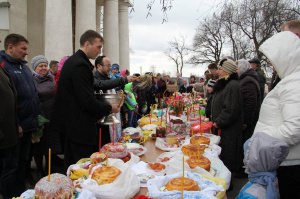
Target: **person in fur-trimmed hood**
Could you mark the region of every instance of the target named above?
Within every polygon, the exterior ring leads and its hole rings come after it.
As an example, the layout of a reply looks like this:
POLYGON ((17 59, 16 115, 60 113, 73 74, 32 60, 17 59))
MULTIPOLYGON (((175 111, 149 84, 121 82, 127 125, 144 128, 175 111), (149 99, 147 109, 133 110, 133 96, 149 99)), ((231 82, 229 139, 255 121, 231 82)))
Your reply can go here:
MULTIPOLYGON (((281 80, 274 89, 269 92, 262 103, 258 121, 255 127, 254 133, 263 132, 275 138, 277 138, 287 143, 289 147, 289 151, 288 155, 277 170, 278 176, 280 196, 281 199, 300 198, 300 117, 300 55, 300 42, 299 38, 295 33, 288 31, 284 31, 273 36, 264 42, 259 49, 268 59, 274 67, 278 75, 281 80)), ((250 151, 255 149, 250 148, 250 151)))
POLYGON ((221 137, 221 141, 220 145, 222 149, 221 153, 220 158, 232 173, 239 172, 241 169, 243 164, 242 161, 243 156, 242 143, 242 99, 240 90, 240 86, 238 80, 237 70, 237 66, 235 62, 229 59, 224 59, 219 62, 218 71, 219 79, 214 86, 214 92, 212 100, 211 109, 211 115, 213 123, 215 130, 221 137))

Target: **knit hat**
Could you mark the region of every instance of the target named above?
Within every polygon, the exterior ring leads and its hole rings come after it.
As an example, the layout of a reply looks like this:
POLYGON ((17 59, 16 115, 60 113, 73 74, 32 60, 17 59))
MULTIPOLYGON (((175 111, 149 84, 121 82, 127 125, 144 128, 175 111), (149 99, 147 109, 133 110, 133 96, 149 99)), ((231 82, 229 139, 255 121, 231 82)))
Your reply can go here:
POLYGON ((220 61, 218 67, 220 69, 226 72, 230 75, 237 72, 237 66, 235 62, 233 60, 229 59, 224 59, 220 61))
POLYGON ((250 64, 247 60, 243 59, 241 59, 236 62, 238 62, 239 76, 246 72, 247 70, 251 68, 250 64))
POLYGON ((33 70, 35 70, 38 65, 42 63, 44 63, 48 65, 48 61, 44 55, 40 55, 33 57, 31 61, 31 65, 33 70))
POLYGON ((253 59, 249 60, 249 63, 254 63, 260 65, 260 60, 257 58, 251 58, 253 59))
POLYGON ((216 82, 215 80, 210 79, 207 84, 207 86, 213 87, 216 82))
POLYGON ((119 65, 117 64, 112 64, 111 69, 111 70, 115 70, 115 69, 119 71, 119 65))

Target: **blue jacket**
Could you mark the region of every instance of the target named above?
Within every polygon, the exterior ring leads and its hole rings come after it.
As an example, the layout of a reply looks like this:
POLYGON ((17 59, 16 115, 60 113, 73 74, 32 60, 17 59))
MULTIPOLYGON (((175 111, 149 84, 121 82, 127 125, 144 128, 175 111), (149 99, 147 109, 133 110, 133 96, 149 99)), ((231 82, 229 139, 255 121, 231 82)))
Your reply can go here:
POLYGON ((32 73, 26 64, 28 62, 21 60, 17 60, 8 55, 4 51, 0 51, 0 63, 3 64, 5 69, 11 77, 16 89, 17 93, 17 111, 18 125, 22 127, 23 132, 34 131, 37 129, 37 116, 40 112, 39 107, 39 100, 38 95, 33 79, 32 73))

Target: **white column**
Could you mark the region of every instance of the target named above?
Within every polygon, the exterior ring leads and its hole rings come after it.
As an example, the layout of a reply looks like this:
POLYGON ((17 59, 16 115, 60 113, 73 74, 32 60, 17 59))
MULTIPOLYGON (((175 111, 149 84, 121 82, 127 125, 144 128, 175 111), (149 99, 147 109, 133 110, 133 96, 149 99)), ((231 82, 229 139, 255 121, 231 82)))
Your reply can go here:
POLYGON ((27 36, 29 43, 29 51, 28 60, 31 61, 31 59, 35 56, 42 54, 43 55, 45 54, 45 6, 46 2, 45 1, 37 0, 27 0, 27 6, 28 10, 27 19, 27 26, 28 30, 27 32, 27 36))
POLYGON ((76 12, 75 31, 75 52, 80 46, 80 42, 79 44, 80 37, 85 31, 90 30, 96 30, 96 0, 76 0, 76 12))
POLYGON ((127 2, 124 2, 127 0, 120 2, 119 7, 119 43, 120 49, 119 47, 119 52, 120 58, 119 56, 120 66, 120 70, 125 69, 129 69, 129 32, 128 13, 128 7, 131 5, 127 2))
POLYGON ((119 63, 119 35, 118 14, 118 0, 105 0, 104 5, 104 28, 103 32, 104 40, 104 45, 103 54, 109 57, 112 63, 119 63))
POLYGON ((72 19, 71 0, 50 0, 52 1, 46 0, 45 23, 45 56, 50 60, 54 59, 59 61, 63 56, 72 54, 72 19))
POLYGON ((9 0, 8 3, 9 1, 11 5, 9 9, 10 24, 10 28, 9 33, 15 33, 20 34, 27 38, 27 1, 21 0, 23 1, 15 0, 9 0))
POLYGON ((96 31, 100 33, 101 33, 101 26, 102 18, 101 14, 102 16, 101 10, 102 12, 102 2, 101 4, 100 0, 96 0, 96 31))

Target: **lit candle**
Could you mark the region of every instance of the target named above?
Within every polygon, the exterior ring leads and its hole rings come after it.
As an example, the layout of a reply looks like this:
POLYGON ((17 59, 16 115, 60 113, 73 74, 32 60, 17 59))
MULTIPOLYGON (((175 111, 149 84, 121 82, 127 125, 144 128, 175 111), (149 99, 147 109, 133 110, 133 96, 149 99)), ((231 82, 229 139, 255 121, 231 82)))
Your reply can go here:
POLYGON ((112 140, 114 146, 115 140, 115 136, 114 135, 115 131, 114 133, 115 129, 115 126, 113 121, 112 128, 112 136, 113 142, 112 140))
POLYGON ((102 130, 103 129, 99 128, 99 153, 101 149, 102 137, 102 130))
POLYGON ((182 188, 181 193, 182 195, 182 199, 184 198, 184 193, 183 195, 184 189, 184 154, 182 159, 183 163, 183 167, 182 180, 182 188))
POLYGON ((51 167, 51 148, 49 148, 48 157, 48 181, 50 181, 51 167))

